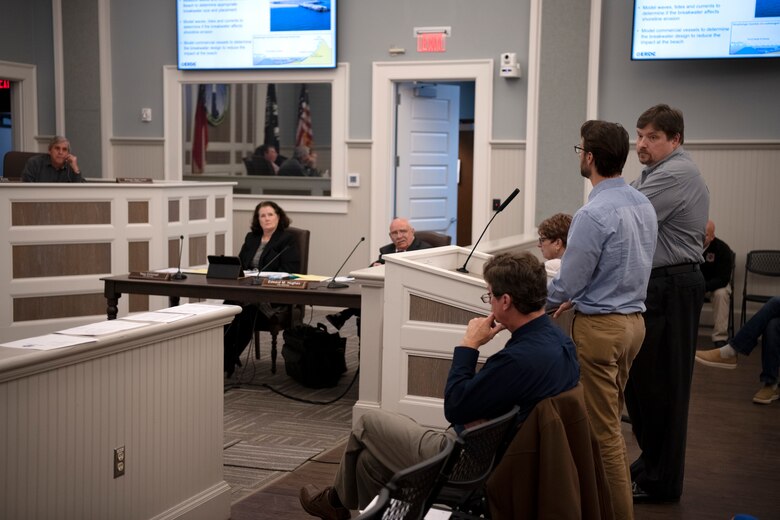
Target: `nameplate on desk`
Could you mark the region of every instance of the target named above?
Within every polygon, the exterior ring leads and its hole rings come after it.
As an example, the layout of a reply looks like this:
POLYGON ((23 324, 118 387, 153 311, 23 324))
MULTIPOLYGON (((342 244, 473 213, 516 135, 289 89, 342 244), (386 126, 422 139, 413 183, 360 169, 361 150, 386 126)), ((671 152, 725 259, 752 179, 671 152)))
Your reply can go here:
POLYGON ((271 287, 275 287, 295 289, 306 289, 308 285, 308 281, 304 281, 292 279, 273 279, 263 278, 261 286, 271 287))
POLYGON ((153 183, 153 178, 144 178, 124 177, 115 178, 117 183, 153 183))
POLYGON ((156 280, 159 281, 169 281, 171 278, 171 273, 152 272, 148 271, 144 271, 142 272, 130 272, 127 278, 134 279, 156 280))

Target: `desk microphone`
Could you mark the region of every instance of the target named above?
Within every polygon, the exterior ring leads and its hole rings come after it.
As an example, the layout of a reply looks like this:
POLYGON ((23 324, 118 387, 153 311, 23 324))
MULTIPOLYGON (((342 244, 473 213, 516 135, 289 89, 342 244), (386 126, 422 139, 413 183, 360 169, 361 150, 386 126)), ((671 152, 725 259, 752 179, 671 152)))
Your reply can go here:
POLYGON ((180 245, 178 263, 177 271, 172 277, 173 280, 183 280, 187 278, 187 276, 181 272, 180 265, 181 267, 181 262, 183 246, 183 235, 180 235, 180 245))
POLYGON ((365 237, 361 237, 345 260, 334 275, 330 282, 327 284, 327 288, 331 289, 338 288, 346 288, 350 285, 343 283, 337 283, 336 279, 339 273, 344 266, 354 253, 357 248, 365 239, 365 237))
POLYGON ((469 272, 466 267, 476 248, 482 238, 495 217, 506 208, 513 199, 517 196, 520 191, 519 188, 515 188, 515 189, 505 201, 500 205, 483 230, 483 231, 475 244, 467 258, 462 267, 457 268, 457 271, 463 273, 468 273, 469 272))
POLYGON ((261 285, 262 281, 260 275, 260 273, 264 271, 274 262, 288 249, 289 249, 290 245, 289 244, 286 246, 269 260, 262 268, 258 268, 258 271, 255 277, 252 281, 252 285, 261 285))

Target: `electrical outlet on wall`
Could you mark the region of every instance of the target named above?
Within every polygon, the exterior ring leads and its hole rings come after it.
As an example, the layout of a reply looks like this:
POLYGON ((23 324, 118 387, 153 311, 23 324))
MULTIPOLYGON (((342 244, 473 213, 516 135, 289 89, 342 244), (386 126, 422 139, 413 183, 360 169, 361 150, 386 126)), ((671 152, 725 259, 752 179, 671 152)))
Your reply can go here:
POLYGON ((357 173, 348 173, 347 176, 347 186, 350 187, 359 187, 360 185, 360 175, 357 173))
POLYGON ((113 456, 114 462, 113 466, 115 479, 124 475, 125 474, 126 462, 125 460, 126 456, 125 446, 121 446, 114 449, 113 456))

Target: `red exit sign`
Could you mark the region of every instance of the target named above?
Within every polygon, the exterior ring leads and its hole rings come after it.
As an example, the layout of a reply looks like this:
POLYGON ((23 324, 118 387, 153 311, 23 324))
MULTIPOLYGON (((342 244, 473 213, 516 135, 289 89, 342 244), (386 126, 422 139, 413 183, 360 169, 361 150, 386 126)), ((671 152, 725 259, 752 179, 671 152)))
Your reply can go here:
POLYGON ((10 89, 10 80, 6 80, 0 79, 0 89, 10 89))

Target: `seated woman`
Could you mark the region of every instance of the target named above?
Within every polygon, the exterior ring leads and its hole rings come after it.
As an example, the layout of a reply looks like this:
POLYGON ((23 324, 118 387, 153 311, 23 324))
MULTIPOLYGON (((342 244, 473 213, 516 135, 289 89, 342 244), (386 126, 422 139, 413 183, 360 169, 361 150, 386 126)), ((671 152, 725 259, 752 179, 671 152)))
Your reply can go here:
POLYGON ((570 214, 558 213, 543 221, 539 224, 538 229, 539 238, 538 245, 545 260, 545 267, 547 272, 548 282, 560 271, 561 259, 565 251, 567 243, 567 237, 572 218, 570 214))
MULTIPOLYGON (((251 230, 246 236, 239 254, 244 269, 259 269, 265 271, 277 271, 293 273, 300 271, 300 253, 294 236, 287 231, 291 221, 281 207, 270 201, 263 201, 256 206, 251 223, 251 230)), ((273 316, 274 308, 269 305, 244 304, 240 302, 225 301, 225 303, 243 306, 242 312, 236 316, 231 324, 225 326, 224 341, 224 369, 228 377, 232 376, 236 365, 240 365, 240 356, 248 344, 257 324, 273 316)))

